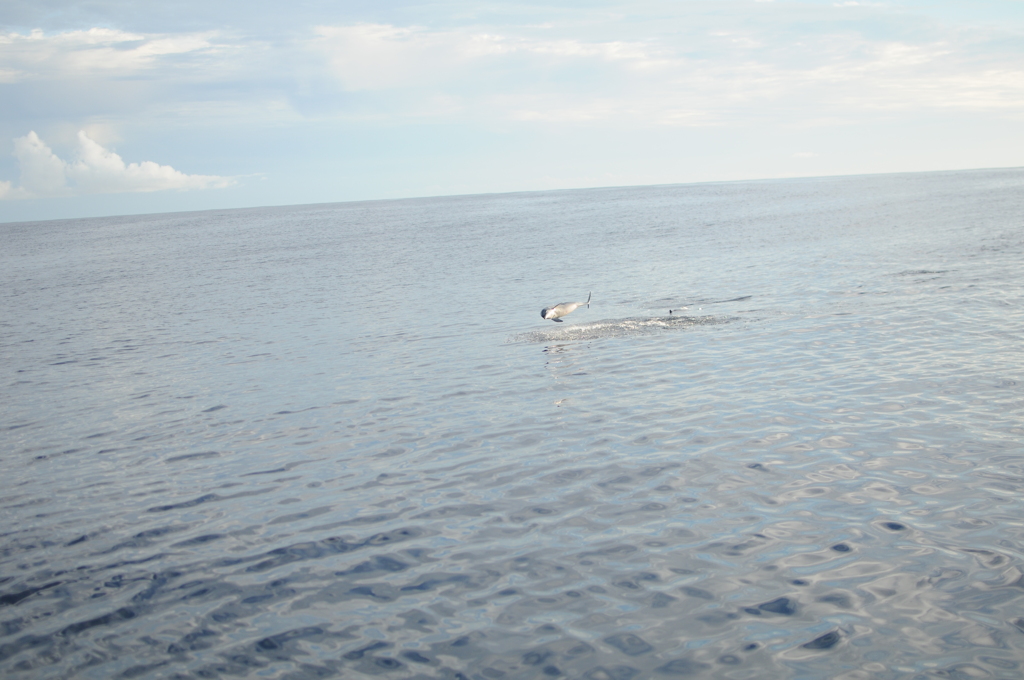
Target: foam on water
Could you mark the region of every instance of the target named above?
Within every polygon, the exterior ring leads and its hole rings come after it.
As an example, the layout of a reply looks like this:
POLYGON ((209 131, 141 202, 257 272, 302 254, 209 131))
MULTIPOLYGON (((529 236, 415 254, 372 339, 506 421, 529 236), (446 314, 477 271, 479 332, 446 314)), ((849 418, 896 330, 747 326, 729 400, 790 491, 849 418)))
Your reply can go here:
POLYGON ((659 317, 636 317, 621 319, 613 319, 562 325, 552 328, 521 333, 511 336, 506 342, 546 343, 590 340, 604 338, 632 337, 653 334, 675 330, 683 330, 696 327, 720 325, 738 320, 738 317, 668 315, 659 317))

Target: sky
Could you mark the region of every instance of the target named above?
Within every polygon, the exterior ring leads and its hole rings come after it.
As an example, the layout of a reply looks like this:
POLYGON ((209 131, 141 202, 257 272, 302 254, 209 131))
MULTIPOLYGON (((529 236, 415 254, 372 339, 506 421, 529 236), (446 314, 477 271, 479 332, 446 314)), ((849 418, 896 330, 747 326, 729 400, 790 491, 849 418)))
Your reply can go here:
POLYGON ((0 222, 393 198, 594 187, 1024 166, 1024 0, 649 0, 547 0, 542 3, 492 1, 184 0, 5 0, 0 6, 0 222))

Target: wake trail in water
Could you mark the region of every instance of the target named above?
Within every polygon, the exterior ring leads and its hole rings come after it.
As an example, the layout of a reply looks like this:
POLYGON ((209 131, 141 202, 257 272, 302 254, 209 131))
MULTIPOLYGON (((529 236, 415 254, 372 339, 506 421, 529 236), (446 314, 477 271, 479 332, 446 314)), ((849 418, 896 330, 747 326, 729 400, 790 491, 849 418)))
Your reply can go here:
POLYGON ((553 342, 650 335, 675 330, 683 330, 701 326, 709 326, 720 325, 736 321, 739 317, 670 315, 654 317, 637 317, 603 320, 550 329, 532 331, 511 336, 506 342, 515 343, 553 342))

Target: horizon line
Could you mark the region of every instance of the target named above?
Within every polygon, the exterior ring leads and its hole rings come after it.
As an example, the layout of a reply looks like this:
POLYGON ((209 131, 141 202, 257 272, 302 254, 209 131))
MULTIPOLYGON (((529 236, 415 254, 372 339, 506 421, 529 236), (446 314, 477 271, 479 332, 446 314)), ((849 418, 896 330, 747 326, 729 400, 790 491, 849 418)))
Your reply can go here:
MULTIPOLYGON (((821 180, 863 177, 882 177, 886 176, 1024 170, 1024 166, 999 166, 995 167, 858 173, 829 175, 806 175, 684 182, 671 182, 652 184, 639 184, 609 185, 552 189, 533 189, 485 192, 461 194, 439 194, 386 198, 358 199, 308 203, 261 205, 158 212, 128 213, 118 213, 32 220, 6 220, 0 215, 0 225, 39 224, 44 223, 96 219, 143 217, 161 215, 182 215, 232 211, 278 209, 385 202, 499 196, 510 196, 521 194, 591 191, 622 189, 656 188, 730 184, 821 180)), ((26 199, 31 200, 53 200, 49 199, 26 199)))

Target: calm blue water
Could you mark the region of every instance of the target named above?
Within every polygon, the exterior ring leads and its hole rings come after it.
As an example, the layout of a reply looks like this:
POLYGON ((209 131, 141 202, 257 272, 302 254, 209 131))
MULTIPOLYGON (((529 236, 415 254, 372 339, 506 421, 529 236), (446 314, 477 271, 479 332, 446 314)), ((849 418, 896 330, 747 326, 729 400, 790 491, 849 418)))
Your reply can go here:
POLYGON ((0 675, 6 678, 587 678, 1020 678, 1024 670, 1024 169, 457 197, 0 225, 0 675), (540 318, 541 307, 587 298, 594 300, 557 324, 540 318))

